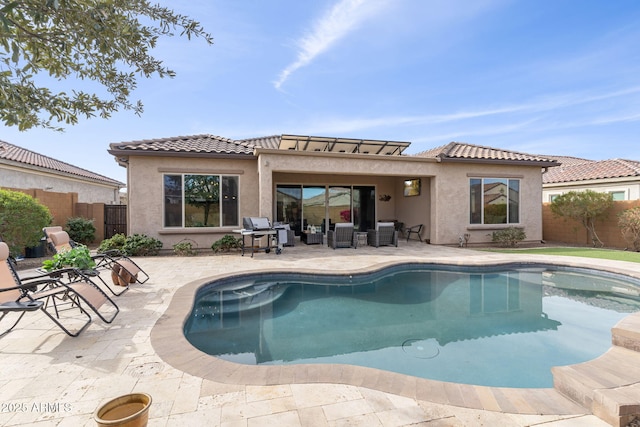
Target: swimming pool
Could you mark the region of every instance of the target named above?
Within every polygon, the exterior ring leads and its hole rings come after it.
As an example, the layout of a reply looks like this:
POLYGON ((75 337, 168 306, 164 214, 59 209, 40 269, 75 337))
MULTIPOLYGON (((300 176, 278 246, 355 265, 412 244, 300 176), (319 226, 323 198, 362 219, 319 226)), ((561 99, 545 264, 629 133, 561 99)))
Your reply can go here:
POLYGON ((610 328, 629 313, 640 310, 639 284, 618 276, 597 274, 584 270, 530 264, 480 268, 405 264, 370 273, 347 276, 280 273, 243 275, 212 282, 199 289, 193 309, 184 327, 185 337, 198 349, 226 360, 252 365, 323 363, 339 363, 371 367, 430 379, 480 385, 512 387, 548 387, 552 386, 551 367, 582 362, 597 357, 610 347, 610 328))

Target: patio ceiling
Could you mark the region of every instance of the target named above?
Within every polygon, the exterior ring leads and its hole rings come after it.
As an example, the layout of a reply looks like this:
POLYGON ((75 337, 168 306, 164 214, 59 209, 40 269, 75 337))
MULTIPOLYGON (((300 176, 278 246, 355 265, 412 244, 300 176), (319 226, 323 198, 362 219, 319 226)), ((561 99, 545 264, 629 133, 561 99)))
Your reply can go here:
POLYGON ((357 153, 364 154, 389 155, 400 155, 411 144, 408 142, 371 140, 367 140, 343 138, 322 137, 291 135, 282 135, 279 144, 279 149, 284 150, 291 150, 315 152, 357 153))

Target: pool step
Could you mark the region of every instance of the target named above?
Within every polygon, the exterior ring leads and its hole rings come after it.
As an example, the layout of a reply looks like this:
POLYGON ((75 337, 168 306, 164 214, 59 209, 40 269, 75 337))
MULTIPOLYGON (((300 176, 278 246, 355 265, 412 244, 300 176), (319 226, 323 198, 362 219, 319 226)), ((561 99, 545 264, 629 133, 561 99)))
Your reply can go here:
POLYGON ((614 345, 603 355, 596 359, 580 364, 552 368, 554 380, 554 387, 561 393, 578 403, 598 417, 614 426, 624 427, 636 418, 640 418, 640 312, 627 317, 619 322, 612 330, 612 341, 614 345))
POLYGON ((612 343, 616 346, 623 347, 640 353, 640 312, 626 317, 617 323, 612 329, 612 343))

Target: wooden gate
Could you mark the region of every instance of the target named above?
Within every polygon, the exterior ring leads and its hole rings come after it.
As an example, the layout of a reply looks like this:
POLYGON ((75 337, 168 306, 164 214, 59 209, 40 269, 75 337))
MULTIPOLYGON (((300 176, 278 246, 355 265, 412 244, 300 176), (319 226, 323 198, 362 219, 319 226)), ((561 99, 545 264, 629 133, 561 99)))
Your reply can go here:
POLYGON ((104 239, 108 239, 112 237, 116 234, 127 234, 127 205, 104 205, 104 239))

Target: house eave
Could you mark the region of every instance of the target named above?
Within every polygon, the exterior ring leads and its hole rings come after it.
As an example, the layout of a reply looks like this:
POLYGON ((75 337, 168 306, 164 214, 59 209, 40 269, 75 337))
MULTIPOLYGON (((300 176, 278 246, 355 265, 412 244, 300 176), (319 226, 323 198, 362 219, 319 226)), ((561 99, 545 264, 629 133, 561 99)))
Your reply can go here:
POLYGON ((485 164, 498 165, 521 166, 534 166, 543 168, 557 166, 559 165, 556 161, 533 160, 521 160, 499 159, 490 159, 468 158, 461 158, 439 157, 440 161, 443 163, 462 163, 485 164))
POLYGON ((128 163, 129 157, 169 157, 192 158, 232 159, 246 159, 248 160, 255 159, 255 155, 251 153, 224 153, 202 152, 176 151, 140 151, 130 150, 108 149, 108 153, 114 156, 119 164, 125 167, 128 163))
POLYGON ((343 153, 343 152, 316 151, 311 151, 289 150, 255 147, 254 154, 257 158, 261 155, 288 156, 313 157, 343 158, 345 159, 399 161, 422 162, 436 163, 438 159, 432 158, 420 157, 404 155, 386 154, 343 153))

